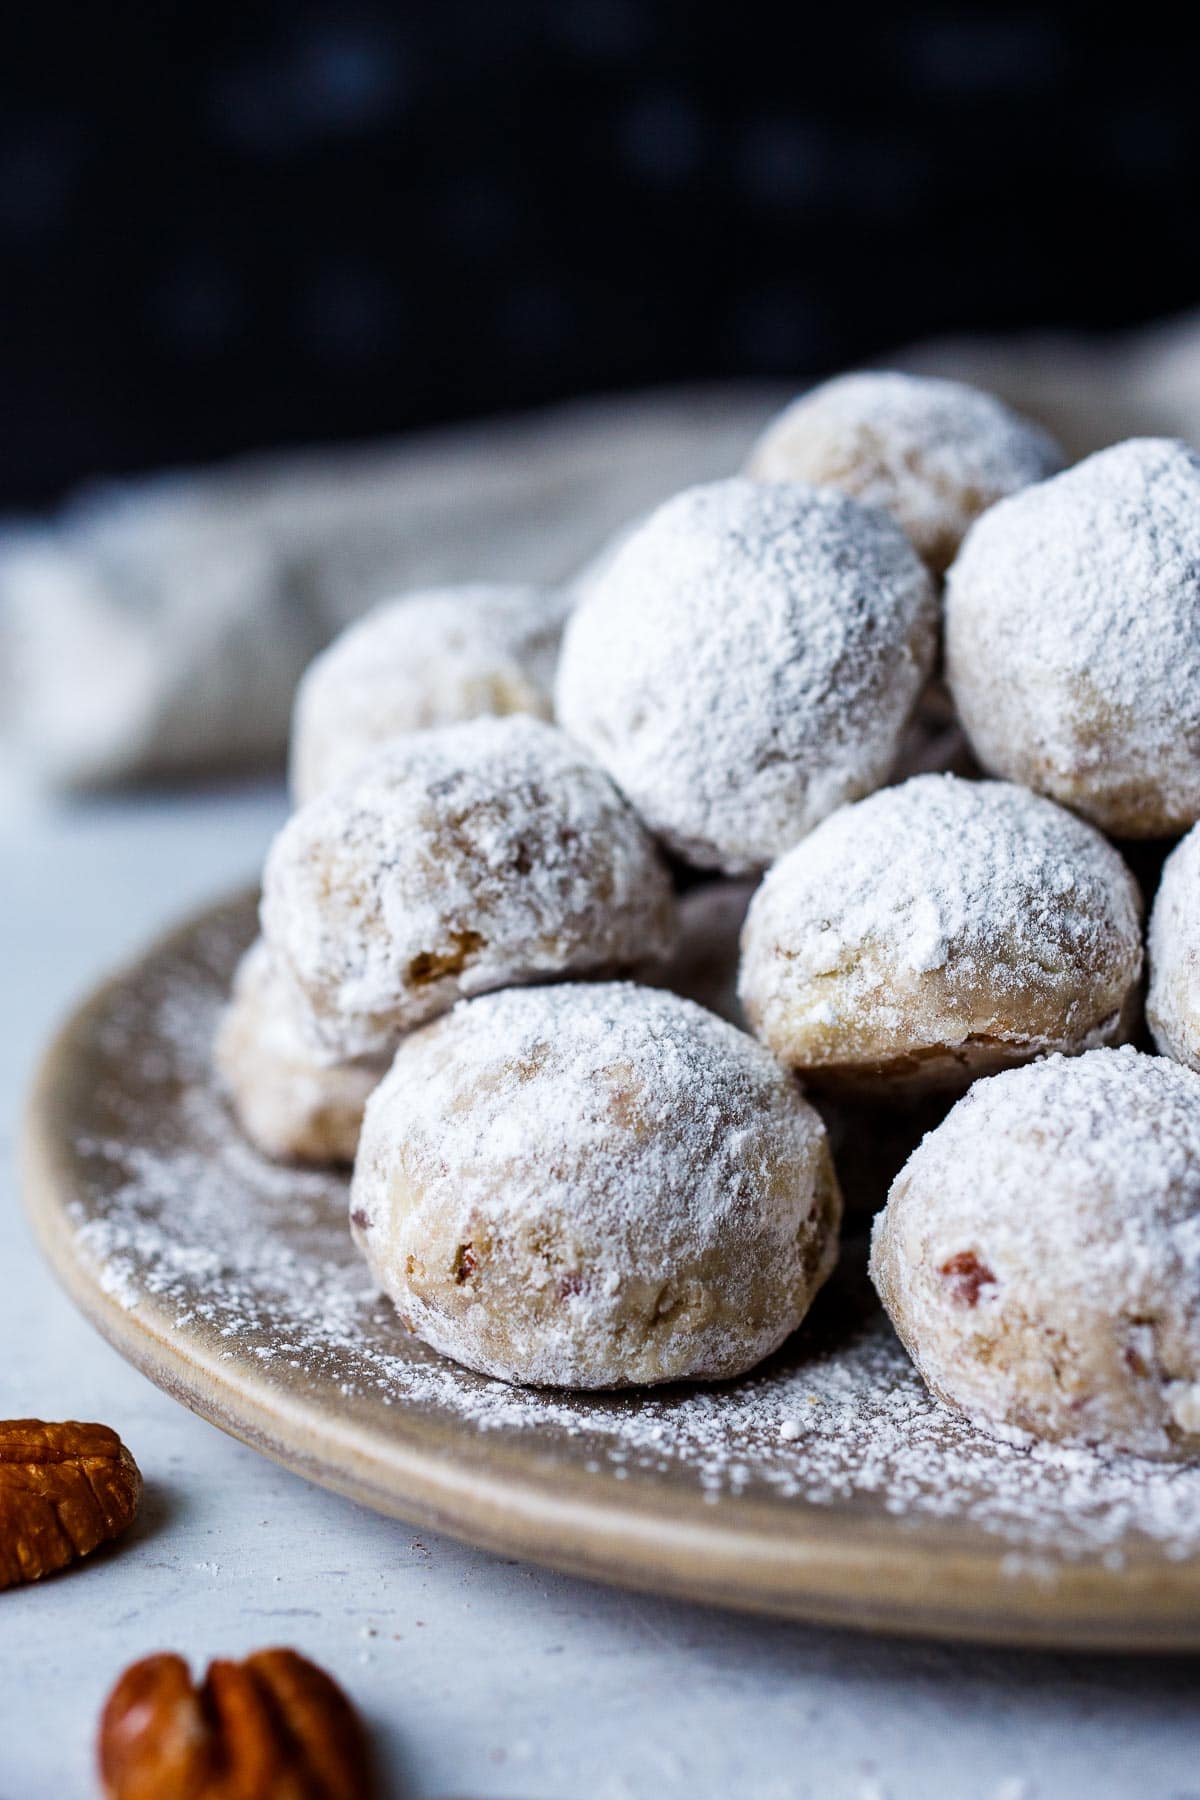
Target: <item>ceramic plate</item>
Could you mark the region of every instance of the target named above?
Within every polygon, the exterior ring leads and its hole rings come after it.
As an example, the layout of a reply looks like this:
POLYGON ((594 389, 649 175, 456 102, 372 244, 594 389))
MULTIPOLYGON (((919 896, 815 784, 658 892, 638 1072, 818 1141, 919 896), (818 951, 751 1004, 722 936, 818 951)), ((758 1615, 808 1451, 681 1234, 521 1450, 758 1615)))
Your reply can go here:
POLYGON ((235 961, 254 933, 254 898, 242 895, 176 931, 82 1005, 47 1054, 31 1100, 25 1142, 26 1194, 33 1224, 59 1279, 99 1331, 152 1380, 225 1430, 305 1476, 379 1510, 533 1562, 653 1592, 844 1626, 1026 1644, 1162 1649, 1200 1648, 1200 1471, 996 1444, 930 1401, 868 1293, 861 1241, 848 1240, 841 1270, 786 1350, 750 1377, 726 1386, 583 1396, 515 1389, 471 1375, 409 1338, 371 1285, 347 1236, 345 1179, 269 1165, 241 1140, 210 1077, 208 1045, 235 961))

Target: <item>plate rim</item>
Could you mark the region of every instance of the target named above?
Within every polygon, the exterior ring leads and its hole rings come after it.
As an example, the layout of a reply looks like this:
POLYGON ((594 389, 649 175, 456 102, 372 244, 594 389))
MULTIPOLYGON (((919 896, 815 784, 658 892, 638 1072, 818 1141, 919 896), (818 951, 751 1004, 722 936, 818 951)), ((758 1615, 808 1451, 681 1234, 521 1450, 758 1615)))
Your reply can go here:
POLYGON ((1059 1559, 1052 1583, 1035 1567, 1014 1567, 1011 1542, 961 1544, 940 1536, 937 1523, 860 1518, 798 1498, 785 1531, 782 1505, 741 1496, 716 1502, 655 1488, 654 1481, 539 1466, 536 1454, 514 1449, 503 1430, 475 1435, 467 1462, 447 1452, 469 1432, 395 1404, 387 1447, 348 1420, 335 1430, 326 1416, 314 1423, 302 1397, 274 1389, 261 1364, 221 1362, 175 1340, 166 1303, 145 1292, 131 1311, 103 1288, 99 1262, 80 1244, 68 1211, 79 1196, 64 1139, 60 1091, 85 1050, 92 1021, 152 963, 193 943, 197 934, 247 906, 256 889, 243 889, 192 913, 157 936, 88 992, 59 1026, 39 1059, 26 1100, 19 1136, 20 1182, 26 1216, 41 1252, 72 1303, 128 1363, 188 1408, 284 1467, 375 1511, 454 1537, 484 1550, 611 1585, 743 1611, 862 1631, 1031 1648, 1173 1653, 1200 1649, 1200 1557, 1137 1556, 1115 1571, 1098 1556, 1059 1559))

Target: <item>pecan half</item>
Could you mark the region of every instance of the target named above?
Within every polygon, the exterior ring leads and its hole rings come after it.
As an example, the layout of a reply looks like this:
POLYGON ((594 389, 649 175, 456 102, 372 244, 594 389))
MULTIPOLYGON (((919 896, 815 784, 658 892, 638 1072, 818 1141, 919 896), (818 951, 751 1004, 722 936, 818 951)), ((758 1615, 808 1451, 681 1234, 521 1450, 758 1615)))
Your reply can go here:
POLYGON ((150 1656, 127 1669, 111 1692, 101 1717, 97 1748, 101 1780, 107 1800, 369 1800, 371 1785, 366 1737, 355 1709, 330 1676, 293 1650, 276 1648, 256 1652, 240 1662, 218 1660, 211 1663, 202 1684, 197 1687, 182 1656, 166 1653, 150 1656))
POLYGON ((136 1514, 143 1484, 138 1468, 116 1433, 104 1425, 72 1422, 53 1423, 26 1419, 0 1422, 0 1589, 33 1581, 68 1564, 125 1531, 136 1514))

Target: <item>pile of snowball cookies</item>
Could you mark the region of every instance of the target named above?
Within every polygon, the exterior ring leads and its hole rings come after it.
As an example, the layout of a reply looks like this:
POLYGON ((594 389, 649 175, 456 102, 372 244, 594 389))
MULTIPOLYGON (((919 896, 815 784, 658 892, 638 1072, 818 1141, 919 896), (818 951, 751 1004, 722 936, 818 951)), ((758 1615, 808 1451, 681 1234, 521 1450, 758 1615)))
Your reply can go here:
POLYGON ((836 1260, 846 1173, 857 1155, 902 1144, 872 1238, 871 1275, 896 1330, 932 1392, 991 1432, 1178 1459, 1200 1451, 1200 456, 1176 440, 1124 441, 1068 469, 1046 433, 979 390, 943 380, 864 372, 817 387, 768 425, 741 475, 680 493, 626 530, 563 592, 488 584, 408 594, 377 607, 313 662, 295 698, 291 772, 296 807, 265 864, 260 937, 241 962, 215 1047, 219 1077, 245 1133, 271 1158, 352 1164, 351 1232, 408 1330, 470 1368, 507 1381, 584 1388, 737 1377, 793 1333, 836 1260), (1144 985, 1143 894, 1173 838, 1150 913, 1144 985))

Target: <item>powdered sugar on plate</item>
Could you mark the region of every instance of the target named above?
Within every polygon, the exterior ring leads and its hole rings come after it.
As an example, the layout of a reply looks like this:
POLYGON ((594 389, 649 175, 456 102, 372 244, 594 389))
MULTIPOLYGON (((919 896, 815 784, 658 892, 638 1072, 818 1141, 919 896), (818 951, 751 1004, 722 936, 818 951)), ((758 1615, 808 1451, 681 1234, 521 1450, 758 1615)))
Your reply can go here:
POLYGON ((524 1390, 472 1375, 409 1338, 373 1287, 348 1238, 344 1180, 272 1166, 239 1136, 208 1073, 210 1037, 230 973, 255 928, 251 901, 222 909, 157 951, 92 1009, 85 1027, 86 1068, 64 1103, 77 1127, 72 1214, 80 1260, 120 1305, 156 1315, 189 1343, 235 1362, 293 1400, 335 1398, 346 1419, 382 1435, 403 1431, 403 1413, 414 1409, 449 1426, 465 1459, 480 1434, 503 1434, 513 1445, 594 1480, 598 1497, 670 1479, 673 1494, 689 1488, 735 1522, 744 1497, 785 1509, 830 1508, 912 1532, 938 1521, 995 1539, 1005 1573, 1053 1581, 1061 1559, 1089 1557, 1113 1566, 1143 1554, 1182 1560, 1200 1553, 1200 1470, 1072 1451, 1001 1444, 949 1414, 929 1398, 862 1281, 861 1246, 847 1246, 844 1265, 798 1336, 757 1372, 731 1385, 578 1396, 524 1390))

